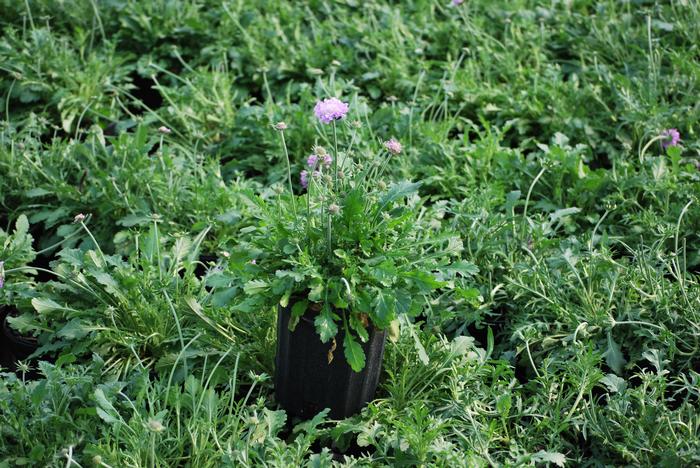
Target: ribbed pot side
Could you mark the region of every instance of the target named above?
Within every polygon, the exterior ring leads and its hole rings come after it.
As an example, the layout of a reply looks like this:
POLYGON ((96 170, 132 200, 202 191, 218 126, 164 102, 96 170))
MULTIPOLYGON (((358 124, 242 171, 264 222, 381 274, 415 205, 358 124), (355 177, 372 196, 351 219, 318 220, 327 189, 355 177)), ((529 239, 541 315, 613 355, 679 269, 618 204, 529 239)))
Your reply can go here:
POLYGON ((346 418, 360 411, 362 407, 374 397, 380 375, 386 336, 386 332, 373 329, 369 332, 369 340, 365 343, 361 343, 366 355, 366 366, 358 373, 354 372, 345 359, 342 345, 344 336, 341 329, 335 338, 337 345, 330 363, 328 361, 328 354, 333 342, 323 344, 315 330, 312 318, 305 315, 299 321, 293 332, 289 330, 288 326, 291 315, 291 305, 286 308, 278 307, 276 364, 275 373, 275 390, 277 401, 288 413, 305 419, 312 417, 325 408, 330 408, 330 417, 334 419, 346 418))

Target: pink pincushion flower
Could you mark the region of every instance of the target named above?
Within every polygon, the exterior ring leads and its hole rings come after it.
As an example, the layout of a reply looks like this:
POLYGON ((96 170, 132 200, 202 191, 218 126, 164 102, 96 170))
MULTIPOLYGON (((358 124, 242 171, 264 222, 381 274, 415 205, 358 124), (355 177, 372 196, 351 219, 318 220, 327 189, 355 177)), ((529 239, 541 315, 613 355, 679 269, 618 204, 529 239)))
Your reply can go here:
POLYGON ((331 156, 327 154, 323 157, 323 165, 328 168, 329 167, 331 166, 333 160, 331 156))
POLYGON ((465 1, 463 0, 452 0, 451 3, 452 6, 456 6, 460 5, 465 1))
POLYGON ((665 149, 671 146, 678 146, 680 142, 680 134, 678 130, 673 128, 663 131, 662 135, 666 137, 662 142, 662 147, 665 149))
POLYGON ((395 155, 400 154, 402 151, 402 146, 400 142, 393 138, 389 140, 384 142, 384 145, 387 150, 391 153, 395 155))
POLYGON ((308 188, 309 180, 309 175, 313 178, 318 178, 321 174, 320 172, 315 170, 311 173, 310 174, 308 170, 303 170, 300 174, 300 180, 302 187, 306 189, 308 188))
POLYGON ((313 154, 307 158, 307 166, 313 169, 314 168, 316 167, 319 161, 319 157, 317 155, 313 154))
POLYGON ((319 101, 314 108, 314 112, 317 118, 324 124, 328 124, 335 120, 342 119, 348 112, 349 108, 348 104, 343 102, 336 98, 332 97, 319 101))

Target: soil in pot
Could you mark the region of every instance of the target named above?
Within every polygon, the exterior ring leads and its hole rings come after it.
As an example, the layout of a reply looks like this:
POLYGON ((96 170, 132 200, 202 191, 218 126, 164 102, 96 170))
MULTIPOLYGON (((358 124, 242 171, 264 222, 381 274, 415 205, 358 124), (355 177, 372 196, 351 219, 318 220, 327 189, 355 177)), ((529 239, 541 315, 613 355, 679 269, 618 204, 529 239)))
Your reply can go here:
POLYGON ((366 357, 366 366, 359 372, 354 372, 346 361, 343 351, 344 332, 340 330, 335 338, 337 344, 330 360, 329 355, 334 342, 322 343, 316 331, 311 313, 303 316, 293 331, 289 330, 288 326, 291 315, 290 307, 284 308, 279 307, 278 311, 277 338, 277 350, 275 362, 275 390, 277 401, 289 414, 306 419, 314 416, 325 408, 330 408, 329 416, 334 419, 346 418, 360 411, 363 406, 374 397, 381 371, 386 336, 386 332, 372 329, 369 334, 369 340, 362 344, 366 357))

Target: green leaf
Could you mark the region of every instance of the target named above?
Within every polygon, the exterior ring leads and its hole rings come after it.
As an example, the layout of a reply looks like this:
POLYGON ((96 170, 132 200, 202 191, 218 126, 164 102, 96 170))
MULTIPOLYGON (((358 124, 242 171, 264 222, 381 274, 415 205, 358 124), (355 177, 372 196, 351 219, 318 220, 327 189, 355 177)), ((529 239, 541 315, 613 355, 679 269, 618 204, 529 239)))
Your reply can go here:
POLYGON ((470 262, 464 261, 456 261, 450 265, 445 268, 446 271, 465 277, 470 277, 477 274, 479 272, 479 268, 474 264, 470 262))
POLYGON ((344 353, 347 361, 354 372, 360 372, 365 366, 365 354, 360 344, 354 340, 349 330, 346 330, 344 341, 344 353))
POLYGON ((125 227, 144 226, 150 223, 152 219, 149 215, 135 214, 130 214, 121 219, 116 222, 117 225, 125 227))
POLYGON ((34 298, 30 301, 32 305, 37 312, 41 314, 54 311, 55 310, 65 310, 66 308, 52 300, 47 298, 34 298))
POLYGON ((6 321, 10 324, 12 328, 22 333, 26 333, 40 328, 41 326, 37 320, 35 320, 36 314, 24 313, 18 316, 7 316, 6 321))
POLYGON ((619 377, 614 374, 608 374, 600 380, 600 383, 604 384, 607 388, 609 392, 614 393, 621 393, 625 391, 627 387, 627 382, 623 379, 619 377))
POLYGON ((388 287, 392 285, 396 280, 397 273, 397 269, 393 261, 389 260, 384 260, 378 265, 370 269, 369 272, 372 277, 383 285, 388 287))
POLYGON ((244 286, 244 292, 248 295, 252 295, 259 294, 267 290, 269 287, 268 283, 262 280, 252 280, 247 282, 244 286))
POLYGON ((308 295, 308 299, 313 302, 318 302, 322 300, 322 294, 324 290, 324 284, 320 281, 315 282, 310 285, 310 290, 308 295))
POLYGON ((582 210, 576 207, 571 207, 569 208, 559 209, 549 215, 550 219, 550 223, 554 223, 562 218, 578 213, 582 210))
POLYGON ((394 184, 380 200, 379 203, 381 212, 386 206, 400 198, 404 197, 417 191, 421 184, 420 182, 413 183, 406 181, 401 181, 401 182, 394 184))
POLYGON ((48 380, 44 378, 42 381, 41 379, 32 392, 31 396, 31 400, 33 404, 38 406, 44 399, 47 393, 47 386, 48 380))
POLYGON ((439 281, 431 274, 427 272, 421 271, 413 271, 405 274, 404 273, 404 277, 411 280, 415 285, 415 286, 419 288, 421 293, 428 293, 443 286, 448 283, 439 281))
POLYGON ((497 410, 503 418, 508 417, 510 410, 512 406, 512 399, 510 394, 505 393, 498 396, 496 402, 496 406, 497 410))
POLYGON ((120 417, 117 411, 114 407, 109 401, 104 394, 103 390, 101 388, 97 388, 94 394, 97 405, 96 410, 99 417, 109 424, 113 424, 118 423, 121 421, 120 417))
POLYGON ((288 329, 293 332, 300 319, 300 317, 304 315, 308 308, 308 300, 302 300, 297 302, 292 306, 291 311, 291 317, 288 324, 288 329))
POLYGON ((292 307, 291 311, 292 317, 298 317, 296 318, 303 316, 306 311, 308 307, 308 301, 306 300, 300 300, 302 301, 297 301, 292 307))
POLYGON ((608 331, 607 339, 608 343, 608 347, 606 351, 603 355, 606 359, 608 366, 617 374, 621 374, 623 366, 627 363, 624 357, 618 344, 614 340, 611 333, 608 331))
POLYGON ((49 191, 42 188, 35 188, 25 192, 25 196, 29 197, 30 198, 40 197, 46 195, 52 194, 53 193, 49 191))
POLYGON ((357 227, 355 221, 361 218, 364 210, 364 197, 362 191, 358 189, 355 189, 348 192, 343 201, 342 215, 347 226, 353 227, 357 227))
POLYGON ((23 214, 18 217, 16 222, 14 235, 18 238, 23 237, 28 233, 29 227, 29 223, 27 217, 23 214))
POLYGON ((121 296, 121 292, 119 289, 119 285, 115 279, 108 273, 103 271, 92 271, 91 273, 93 277, 97 280, 97 282, 105 287, 105 291, 113 295, 117 296, 121 296))
POLYGON ((56 367, 60 367, 64 365, 65 364, 70 364, 76 361, 76 357, 73 353, 69 353, 67 354, 62 354, 56 361, 56 367))
POLYGON ((557 452, 548 452, 542 450, 532 455, 532 460, 536 463, 552 463, 560 467, 564 467, 566 462, 566 457, 564 454, 557 452))
POLYGON ((325 309, 315 318, 314 322, 316 330, 319 335, 322 342, 326 343, 337 334, 338 330, 337 324, 334 321, 332 316, 330 312, 327 308, 323 308, 325 309))
POLYGON ((350 327, 357 333, 359 337, 362 342, 367 342, 369 338, 369 335, 362 322, 357 315, 354 314, 350 316, 349 323, 350 327))
POLYGON ((65 338, 69 340, 73 340, 80 339, 88 335, 91 330, 90 327, 82 323, 82 321, 76 318, 71 320, 58 331, 57 334, 58 337, 65 338))
POLYGON ((388 327, 391 322, 396 318, 396 297, 390 291, 378 289, 372 303, 372 316, 376 326, 383 329, 388 327))

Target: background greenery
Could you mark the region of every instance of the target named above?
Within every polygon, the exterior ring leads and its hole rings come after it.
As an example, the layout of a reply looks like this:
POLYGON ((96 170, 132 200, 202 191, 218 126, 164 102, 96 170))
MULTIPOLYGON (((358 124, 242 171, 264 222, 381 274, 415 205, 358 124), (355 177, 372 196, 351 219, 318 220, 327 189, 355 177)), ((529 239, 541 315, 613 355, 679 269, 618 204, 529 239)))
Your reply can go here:
POLYGON ((39 380, 30 380, 27 367, 0 379, 0 466, 51 466, 438 465, 692 465, 700 462, 700 297, 699 178, 700 4, 695 0, 469 1, 452 8, 447 0, 365 1, 82 0, 74 2, 0 0, 0 111, 0 258, 8 271, 0 301, 19 309, 12 326, 39 339, 43 362, 26 364, 39 370, 39 380), (342 421, 294 421, 276 407, 271 383, 275 311, 237 308, 235 278, 246 269, 240 248, 256 219, 255 193, 269 198, 286 175, 280 143, 271 123, 284 120, 295 175, 318 140, 312 109, 316 100, 331 94, 351 103, 350 119, 363 123, 359 154, 373 142, 396 136, 406 149, 390 168, 391 178, 422 181, 419 208, 434 227, 461 233, 465 270, 419 317, 402 323, 400 341, 388 346, 378 396, 361 415, 342 421), (681 131, 682 147, 664 151, 657 142, 642 151, 647 142, 670 126, 681 131), (84 227, 72 221, 77 213, 90 214, 84 227))

